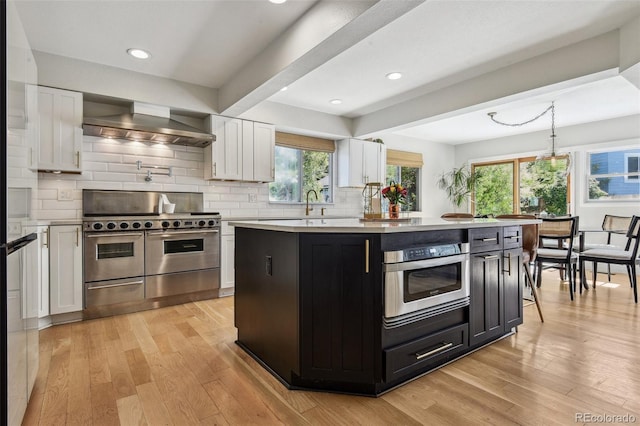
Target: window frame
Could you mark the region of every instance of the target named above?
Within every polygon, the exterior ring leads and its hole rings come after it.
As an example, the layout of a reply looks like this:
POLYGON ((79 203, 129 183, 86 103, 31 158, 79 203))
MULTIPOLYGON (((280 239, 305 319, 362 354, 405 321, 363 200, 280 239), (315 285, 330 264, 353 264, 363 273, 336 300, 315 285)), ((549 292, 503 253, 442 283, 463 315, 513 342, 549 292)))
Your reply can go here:
MULTIPOLYGON (((329 201, 309 199, 309 204, 333 205, 335 198, 335 178, 334 174, 335 160, 335 152, 331 152, 311 149, 304 149, 301 147, 296 147, 284 145, 276 145, 276 149, 281 148, 292 149, 298 151, 298 162, 301 166, 297 168, 297 175, 300 183, 299 187, 300 189, 300 201, 274 200, 271 199, 270 185, 276 182, 274 177, 274 182, 269 182, 268 187, 269 197, 268 204, 289 205, 305 205, 306 201, 304 191, 304 184, 303 182, 304 176, 303 163, 304 165, 303 156, 305 151, 322 152, 327 154, 329 158, 329 169, 327 175, 329 179, 330 195, 329 201)), ((274 151, 274 168, 276 163, 275 158, 276 153, 274 151)), ((318 194, 319 199, 322 194, 318 194)))
POLYGON ((640 184, 640 171, 636 172, 628 172, 628 157, 637 157, 639 167, 640 165, 640 152, 624 152, 623 166, 624 172, 620 173, 592 174, 591 169, 591 155, 598 154, 618 152, 629 150, 638 150, 638 145, 624 145, 600 149, 586 150, 584 158, 585 177, 582 183, 585 187, 583 199, 583 202, 587 204, 615 204, 638 203, 639 198, 600 199, 602 198, 591 199, 589 192, 589 183, 591 179, 606 178, 618 178, 622 177, 624 183, 640 184), (630 175, 636 177, 636 179, 629 179, 630 175))
MULTIPOLYGON (((537 157, 533 156, 529 156, 525 157, 520 157, 505 159, 490 161, 486 161, 471 163, 471 168, 472 172, 475 172, 477 166, 481 167, 486 166, 505 164, 511 163, 513 168, 512 195, 513 193, 512 205, 514 206, 512 214, 521 214, 520 198, 521 194, 520 187, 520 168, 523 162, 524 163, 536 161, 537 157)), ((572 191, 572 175, 569 170, 566 177, 567 181, 567 205, 573 205, 572 200, 573 196, 572 191)), ((471 213, 476 215, 476 193, 474 189, 471 195, 471 213)), ((569 210, 567 213, 571 213, 569 210)))

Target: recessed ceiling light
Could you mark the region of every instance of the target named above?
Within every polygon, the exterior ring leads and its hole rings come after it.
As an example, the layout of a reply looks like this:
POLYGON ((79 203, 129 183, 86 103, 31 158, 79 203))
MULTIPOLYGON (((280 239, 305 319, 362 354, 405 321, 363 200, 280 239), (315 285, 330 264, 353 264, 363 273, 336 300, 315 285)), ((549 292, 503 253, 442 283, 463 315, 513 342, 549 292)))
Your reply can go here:
POLYGON ((281 4, 286 2, 288 0, 268 0, 272 3, 277 4, 281 4))
POLYGON ((402 74, 399 72, 392 72, 386 75, 386 77, 387 79, 392 80, 396 80, 402 78, 402 74))
POLYGON ((342 103, 342 100, 340 99, 333 99, 329 101, 331 102, 330 103, 334 105, 338 105, 342 103))
POLYGON ((280 91, 282 92, 287 90, 288 88, 288 86, 285 86, 281 88, 280 91))
POLYGON ((151 57, 150 53, 142 49, 136 48, 131 48, 127 50, 127 53, 132 56, 139 59, 147 59, 151 57))

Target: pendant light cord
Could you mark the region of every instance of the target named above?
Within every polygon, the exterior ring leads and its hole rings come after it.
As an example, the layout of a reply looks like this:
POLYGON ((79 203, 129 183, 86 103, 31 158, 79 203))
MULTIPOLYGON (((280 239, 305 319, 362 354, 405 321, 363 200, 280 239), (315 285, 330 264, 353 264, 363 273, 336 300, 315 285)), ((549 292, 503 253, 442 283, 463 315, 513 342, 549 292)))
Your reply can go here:
POLYGON ((531 119, 524 122, 518 123, 507 123, 500 121, 495 118, 496 112, 489 112, 488 115, 491 119, 493 121, 498 124, 505 126, 515 127, 519 127, 530 123, 537 120, 551 110, 552 116, 552 135, 555 136, 555 111, 554 102, 552 102, 550 106, 538 115, 531 119))

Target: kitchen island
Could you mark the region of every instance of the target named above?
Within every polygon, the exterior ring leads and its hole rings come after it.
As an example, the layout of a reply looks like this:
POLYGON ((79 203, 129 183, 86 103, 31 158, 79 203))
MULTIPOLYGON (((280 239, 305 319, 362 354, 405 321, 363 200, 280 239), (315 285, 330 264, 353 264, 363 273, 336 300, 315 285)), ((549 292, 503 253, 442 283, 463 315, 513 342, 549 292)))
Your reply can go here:
POLYGON ((238 344, 289 388, 324 390, 369 395, 377 395, 509 334, 522 322, 522 270, 521 225, 538 222, 534 220, 498 220, 494 219, 446 220, 435 218, 422 218, 393 222, 364 222, 357 219, 314 219, 235 222, 236 259, 235 324, 238 330, 238 344), (429 288, 413 293, 415 286, 423 286, 427 276, 437 288, 439 280, 452 282, 447 290, 429 288), (396 294, 403 291, 403 284, 394 290, 403 279, 413 284, 404 286, 404 297, 396 294), (406 265, 417 265, 417 280, 406 265), (449 269, 433 274, 440 267, 449 269))

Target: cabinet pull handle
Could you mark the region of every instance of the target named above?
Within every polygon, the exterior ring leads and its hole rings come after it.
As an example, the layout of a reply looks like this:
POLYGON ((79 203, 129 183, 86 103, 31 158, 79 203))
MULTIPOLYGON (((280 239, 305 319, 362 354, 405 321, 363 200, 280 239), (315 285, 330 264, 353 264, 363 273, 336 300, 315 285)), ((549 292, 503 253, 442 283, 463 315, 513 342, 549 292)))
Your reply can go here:
POLYGON ((367 238, 365 241, 365 273, 369 273, 369 264, 370 250, 369 241, 367 238))
POLYGON ((497 241, 497 238, 493 237, 495 238, 483 238, 479 240, 483 242, 488 242, 497 241))
POLYGON ((503 271, 506 272, 510 277, 511 275, 511 253, 508 253, 506 257, 506 262, 508 266, 508 267, 507 271, 503 271))
POLYGON ((49 231, 47 228, 43 233, 43 247, 48 248, 49 246, 49 231))
POLYGON ((419 360, 436 354, 446 350, 452 347, 453 343, 449 342, 437 348, 427 352, 419 352, 415 353, 416 359, 419 360))
POLYGON ((497 255, 484 255, 486 256, 482 256, 485 261, 488 260, 494 260, 499 258, 499 256, 497 255))
POLYGON ((505 237, 505 239, 514 240, 519 240, 520 238, 520 236, 518 235, 515 235, 511 236, 505 237))
POLYGON ((80 168, 80 151, 76 151, 76 167, 80 168))
POLYGON ((133 282, 128 282, 115 284, 105 285, 93 287, 88 287, 87 290, 99 290, 103 289, 119 287, 135 285, 140 285, 144 284, 144 281, 131 281, 133 282))
POLYGON ((78 228, 80 227, 76 228, 76 246, 79 247, 79 240, 80 242, 79 236, 80 232, 80 228, 78 228))

